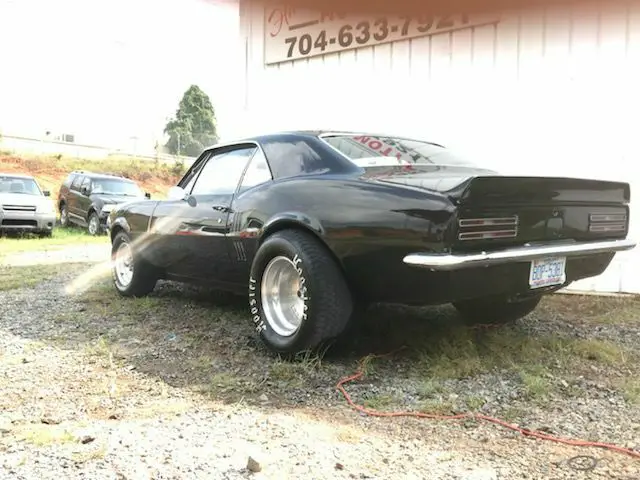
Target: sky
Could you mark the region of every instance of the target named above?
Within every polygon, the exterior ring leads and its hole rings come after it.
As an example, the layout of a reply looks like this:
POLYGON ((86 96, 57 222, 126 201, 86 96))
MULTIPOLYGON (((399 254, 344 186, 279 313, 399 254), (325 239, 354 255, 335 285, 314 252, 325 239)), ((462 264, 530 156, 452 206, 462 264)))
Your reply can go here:
POLYGON ((169 117, 174 114, 183 93, 191 84, 197 84, 209 95, 215 108, 221 136, 229 128, 241 98, 238 90, 240 69, 237 5, 212 3, 202 0, 0 0, 0 43, 3 47, 0 63, 0 134, 42 137, 47 130, 55 135, 64 133, 75 134, 76 142, 124 148, 130 147, 133 137, 138 137, 138 149, 152 147, 156 139, 162 140, 162 131, 169 117))

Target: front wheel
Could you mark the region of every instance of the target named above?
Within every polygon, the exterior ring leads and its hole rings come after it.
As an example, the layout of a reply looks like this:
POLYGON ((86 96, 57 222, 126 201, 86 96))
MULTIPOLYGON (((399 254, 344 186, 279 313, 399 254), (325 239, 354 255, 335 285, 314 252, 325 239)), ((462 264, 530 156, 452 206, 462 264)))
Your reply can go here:
POLYGON ((92 212, 89 216, 88 223, 88 233, 93 236, 97 235, 101 233, 101 230, 99 218, 96 212, 92 212))
POLYGON ((464 319, 470 323, 475 324, 503 324, 513 322, 528 315, 537 307, 541 300, 542 295, 521 300, 511 301, 504 297, 489 297, 469 300, 453 303, 453 305, 464 319))
POLYGON ((315 350, 327 341, 335 339, 344 331, 352 315, 353 301, 347 284, 340 268, 326 247, 310 233, 297 230, 282 230, 268 237, 259 248, 252 264, 249 288, 249 305, 254 325, 265 345, 274 352, 286 355, 294 354, 307 350, 315 350))
POLYGON ((140 297, 148 294, 154 289, 159 277, 155 268, 143 259, 139 257, 132 245, 130 237, 124 231, 120 231, 115 237, 112 244, 112 277, 117 291, 123 296, 128 296, 140 297))

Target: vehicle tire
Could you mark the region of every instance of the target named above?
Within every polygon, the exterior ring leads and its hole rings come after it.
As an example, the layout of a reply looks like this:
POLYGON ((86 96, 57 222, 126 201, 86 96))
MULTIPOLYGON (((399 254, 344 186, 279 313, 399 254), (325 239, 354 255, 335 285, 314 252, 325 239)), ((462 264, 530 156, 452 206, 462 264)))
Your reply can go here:
POLYGON ((38 236, 41 238, 51 238, 53 232, 51 231, 45 231, 43 232, 39 232, 38 236))
POLYGON ((126 297, 137 297, 144 296, 153 291, 159 278, 156 267, 155 268, 143 259, 139 258, 133 247, 129 235, 125 232, 121 230, 115 237, 112 243, 112 276, 115 287, 119 294, 126 297))
POLYGON ((339 336, 348 325, 354 309, 351 293, 339 266, 325 246, 311 234, 303 231, 287 229, 275 233, 267 238, 259 248, 252 264, 249 285, 249 305, 254 326, 264 344, 273 352, 288 356, 304 351, 313 351, 339 336), (283 310, 283 304, 289 307, 283 310))
POLYGON ((102 228, 101 230, 99 218, 96 212, 91 212, 89 216, 87 226, 87 230, 90 235, 94 236, 98 235, 102 233, 102 228))
POLYGON ((69 219, 67 206, 64 202, 60 207, 60 225, 63 227, 68 227, 69 225, 69 219))
POLYGON ((476 324, 501 324, 510 323, 524 317, 532 312, 538 305, 541 300, 542 295, 511 302, 504 297, 492 297, 469 300, 453 303, 453 305, 467 323, 476 324))

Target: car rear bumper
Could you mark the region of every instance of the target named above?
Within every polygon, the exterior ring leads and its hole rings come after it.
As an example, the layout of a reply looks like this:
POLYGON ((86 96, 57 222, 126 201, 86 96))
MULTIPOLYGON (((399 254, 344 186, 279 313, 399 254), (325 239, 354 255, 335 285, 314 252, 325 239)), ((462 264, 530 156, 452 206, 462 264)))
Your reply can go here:
POLYGON ((473 267, 481 267, 527 261, 553 256, 575 257, 617 252, 631 249, 636 246, 636 242, 628 239, 593 242, 561 243, 538 245, 526 245, 521 247, 505 249, 500 251, 462 254, 413 253, 404 257, 403 262, 408 265, 415 266, 437 271, 451 271, 473 267))
POLYGON ((13 212, 0 211, 0 229, 4 231, 52 231, 56 221, 56 213, 13 212))

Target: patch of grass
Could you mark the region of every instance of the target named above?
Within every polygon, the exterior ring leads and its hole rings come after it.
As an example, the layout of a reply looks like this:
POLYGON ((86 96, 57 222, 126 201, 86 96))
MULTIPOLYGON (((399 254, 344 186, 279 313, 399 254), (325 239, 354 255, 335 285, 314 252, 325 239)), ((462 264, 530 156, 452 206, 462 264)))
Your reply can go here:
POLYGON ((80 463, 84 463, 89 462, 95 460, 99 460, 103 459, 106 455, 108 450, 107 446, 103 444, 97 447, 87 451, 77 452, 73 452, 72 457, 73 461, 80 463))
POLYGON ((472 395, 465 398, 465 403, 468 409, 472 411, 476 411, 480 409, 485 405, 486 401, 484 397, 477 395, 472 395))
POLYGON ((579 358, 586 360, 593 361, 606 365, 623 365, 627 363, 628 355, 626 351, 620 346, 608 341, 590 339, 586 340, 581 339, 573 341, 567 344, 569 351, 579 358))
POLYGON ((95 244, 109 244, 108 236, 91 236, 83 230, 76 228, 66 228, 56 227, 53 231, 51 238, 40 238, 34 235, 30 234, 2 237, 0 239, 0 258, 7 255, 33 251, 48 250, 59 250, 71 246, 95 244))
POLYGON ((443 384, 436 380, 430 379, 420 383, 418 387, 418 395, 422 398, 428 398, 442 393, 446 390, 443 384))
POLYGON ((58 275, 73 271, 79 270, 84 265, 72 263, 74 264, 39 265, 29 266, 0 266, 0 291, 4 291, 27 288, 31 288, 58 275))
POLYGON ((529 373, 525 371, 520 373, 520 378, 523 384, 526 397, 529 399, 538 401, 546 399, 552 391, 552 385, 548 378, 534 373, 529 373))
POLYGON ((422 413, 428 414, 439 415, 449 415, 454 413, 454 407, 451 402, 439 399, 429 399, 423 401, 419 404, 418 411, 422 413))
POLYGON ((640 405, 640 380, 635 379, 631 380, 627 380, 623 385, 622 388, 622 393, 625 400, 630 403, 636 405, 640 405))
POLYGON ((515 370, 538 376, 546 366, 557 365, 568 367, 584 364, 586 360, 609 366, 625 365, 634 354, 617 345, 607 341, 593 339, 587 340, 549 335, 543 336, 536 336, 513 329, 504 329, 488 332, 476 336, 476 332, 466 329, 454 330, 425 347, 419 359, 419 367, 431 380, 458 379, 486 373, 499 368, 515 370))
POLYGON ((397 404, 397 399, 395 396, 388 394, 380 394, 371 396, 364 401, 364 406, 369 409, 378 410, 383 410, 397 404))
POLYGON ((17 436, 19 440, 27 442, 37 446, 44 446, 74 442, 75 438, 70 432, 65 429, 58 426, 40 425, 29 425, 28 427, 23 429, 17 436))
POLYGON ((563 294, 555 294, 544 297, 537 311, 542 314, 548 312, 565 319, 570 319, 572 323, 578 322, 592 324, 612 324, 635 323, 640 322, 640 297, 633 296, 610 297, 591 295, 563 294))
POLYGON ((297 361, 293 362, 287 361, 279 358, 269 366, 269 377, 273 380, 284 383, 286 386, 300 387, 304 384, 307 378, 311 377, 320 366, 322 360, 320 356, 307 353, 298 356, 297 361))
POLYGON ((110 354, 113 355, 113 347, 105 338, 101 336, 96 342, 87 344, 85 347, 84 352, 87 356, 93 357, 108 358, 110 354))

